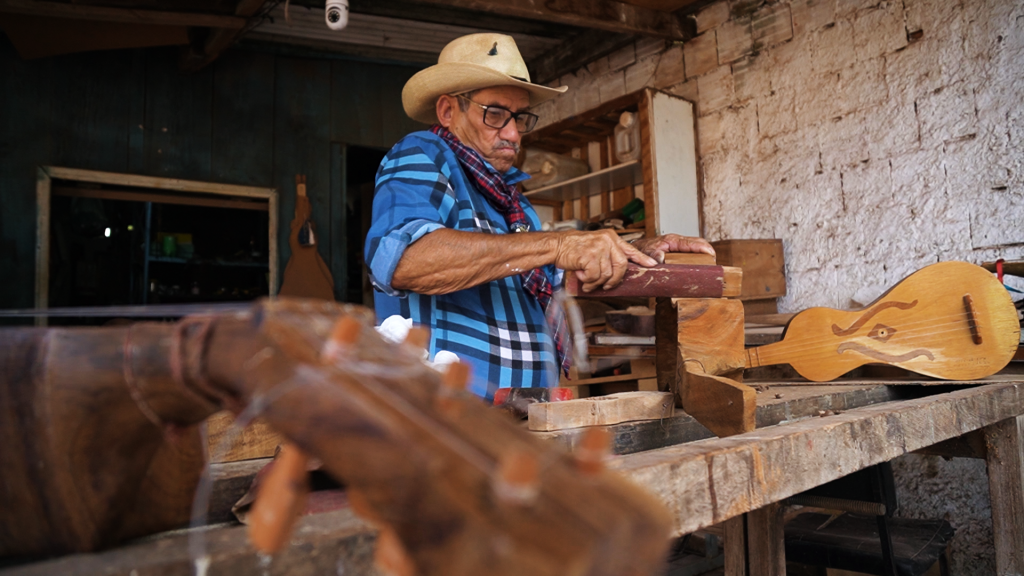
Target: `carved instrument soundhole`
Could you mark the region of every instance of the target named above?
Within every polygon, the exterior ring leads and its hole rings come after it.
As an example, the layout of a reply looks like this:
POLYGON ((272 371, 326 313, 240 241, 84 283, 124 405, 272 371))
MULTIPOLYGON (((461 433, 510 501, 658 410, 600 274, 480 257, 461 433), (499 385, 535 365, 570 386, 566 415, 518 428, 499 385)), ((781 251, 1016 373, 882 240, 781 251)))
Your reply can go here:
POLYGON ((896 329, 882 324, 876 324, 873 329, 869 332, 868 336, 873 339, 881 343, 887 342, 897 331, 896 329))

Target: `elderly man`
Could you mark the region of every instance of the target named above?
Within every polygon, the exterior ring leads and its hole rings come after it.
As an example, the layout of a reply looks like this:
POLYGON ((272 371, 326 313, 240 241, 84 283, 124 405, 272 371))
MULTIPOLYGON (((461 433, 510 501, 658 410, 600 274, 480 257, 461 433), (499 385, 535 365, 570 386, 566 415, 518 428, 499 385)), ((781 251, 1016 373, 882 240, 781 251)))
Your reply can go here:
POLYGON ((556 387, 560 371, 569 367, 567 331, 560 308, 551 296, 561 283, 563 271, 578 275, 586 291, 615 287, 621 280, 629 262, 651 267, 668 251, 715 253, 703 239, 669 235, 628 244, 611 231, 579 232, 540 232, 539 216, 515 185, 530 177, 512 166, 523 134, 532 130, 539 118, 526 110, 566 91, 530 83, 527 69, 512 37, 496 34, 476 34, 453 40, 441 53, 438 64, 415 74, 402 92, 404 109, 412 119, 433 125, 430 130, 410 134, 397 143, 384 158, 377 173, 372 223, 365 245, 366 261, 377 293, 375 303, 379 319, 399 314, 431 329, 430 352, 450 350, 473 367, 471 390, 489 399, 498 387, 556 387))

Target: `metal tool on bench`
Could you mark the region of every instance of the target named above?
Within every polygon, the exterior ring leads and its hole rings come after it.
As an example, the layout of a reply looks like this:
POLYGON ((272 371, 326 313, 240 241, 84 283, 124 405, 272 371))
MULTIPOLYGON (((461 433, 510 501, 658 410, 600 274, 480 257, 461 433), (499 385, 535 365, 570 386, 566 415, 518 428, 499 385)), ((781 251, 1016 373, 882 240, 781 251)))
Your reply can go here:
POLYGON ((573 399, 572 389, 557 387, 553 388, 519 387, 498 388, 494 396, 492 405, 519 420, 526 419, 529 413, 529 406, 536 403, 565 401, 573 399))

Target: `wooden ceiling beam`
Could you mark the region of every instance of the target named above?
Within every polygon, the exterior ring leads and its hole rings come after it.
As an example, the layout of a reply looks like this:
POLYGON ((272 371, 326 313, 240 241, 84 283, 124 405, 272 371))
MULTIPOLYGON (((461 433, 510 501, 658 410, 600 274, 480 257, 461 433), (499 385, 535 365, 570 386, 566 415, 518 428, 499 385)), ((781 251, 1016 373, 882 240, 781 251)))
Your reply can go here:
POLYGON ((432 5, 443 4, 447 6, 493 14, 538 20, 617 33, 639 34, 677 40, 686 40, 684 26, 675 14, 647 9, 614 0, 547 0, 541 3, 534 0, 443 0, 418 0, 418 2, 432 5))
MULTIPOLYGON (((184 72, 193 72, 201 69, 215 60, 228 48, 232 45, 244 34, 245 29, 216 28, 209 31, 204 44, 202 50, 194 50, 191 46, 185 48, 179 61, 179 69, 184 72)), ((235 15, 244 21, 258 13, 264 4, 266 0, 239 0, 235 10, 235 15)))
POLYGON ((96 6, 34 0, 0 0, 0 13, 6 13, 66 19, 139 24, 197 27, 207 27, 240 30, 247 24, 246 19, 241 17, 210 14, 176 12, 96 6))
MULTIPOLYGON (((475 11, 444 5, 427 5, 415 0, 350 0, 350 9, 351 13, 480 29, 509 34, 520 34, 550 38, 566 38, 582 31, 582 29, 562 24, 475 11)), ((324 4, 323 0, 293 0, 292 4, 314 7, 322 9, 324 4)))

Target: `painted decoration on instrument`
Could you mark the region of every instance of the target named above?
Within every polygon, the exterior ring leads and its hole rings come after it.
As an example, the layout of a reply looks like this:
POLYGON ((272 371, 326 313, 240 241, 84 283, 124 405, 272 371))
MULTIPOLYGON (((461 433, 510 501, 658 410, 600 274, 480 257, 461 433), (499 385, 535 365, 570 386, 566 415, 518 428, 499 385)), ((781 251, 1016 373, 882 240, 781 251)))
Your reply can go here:
POLYGON ((992 274, 977 266, 963 262, 943 262, 926 267, 905 278, 877 300, 862 310, 846 311, 827 308, 812 308, 795 315, 787 326, 781 341, 747 351, 747 367, 788 363, 805 378, 815 381, 833 380, 855 368, 870 363, 890 364, 930 377, 953 380, 973 380, 994 374, 1007 365, 1019 344, 1020 328, 1016 310, 1008 293, 992 274))

